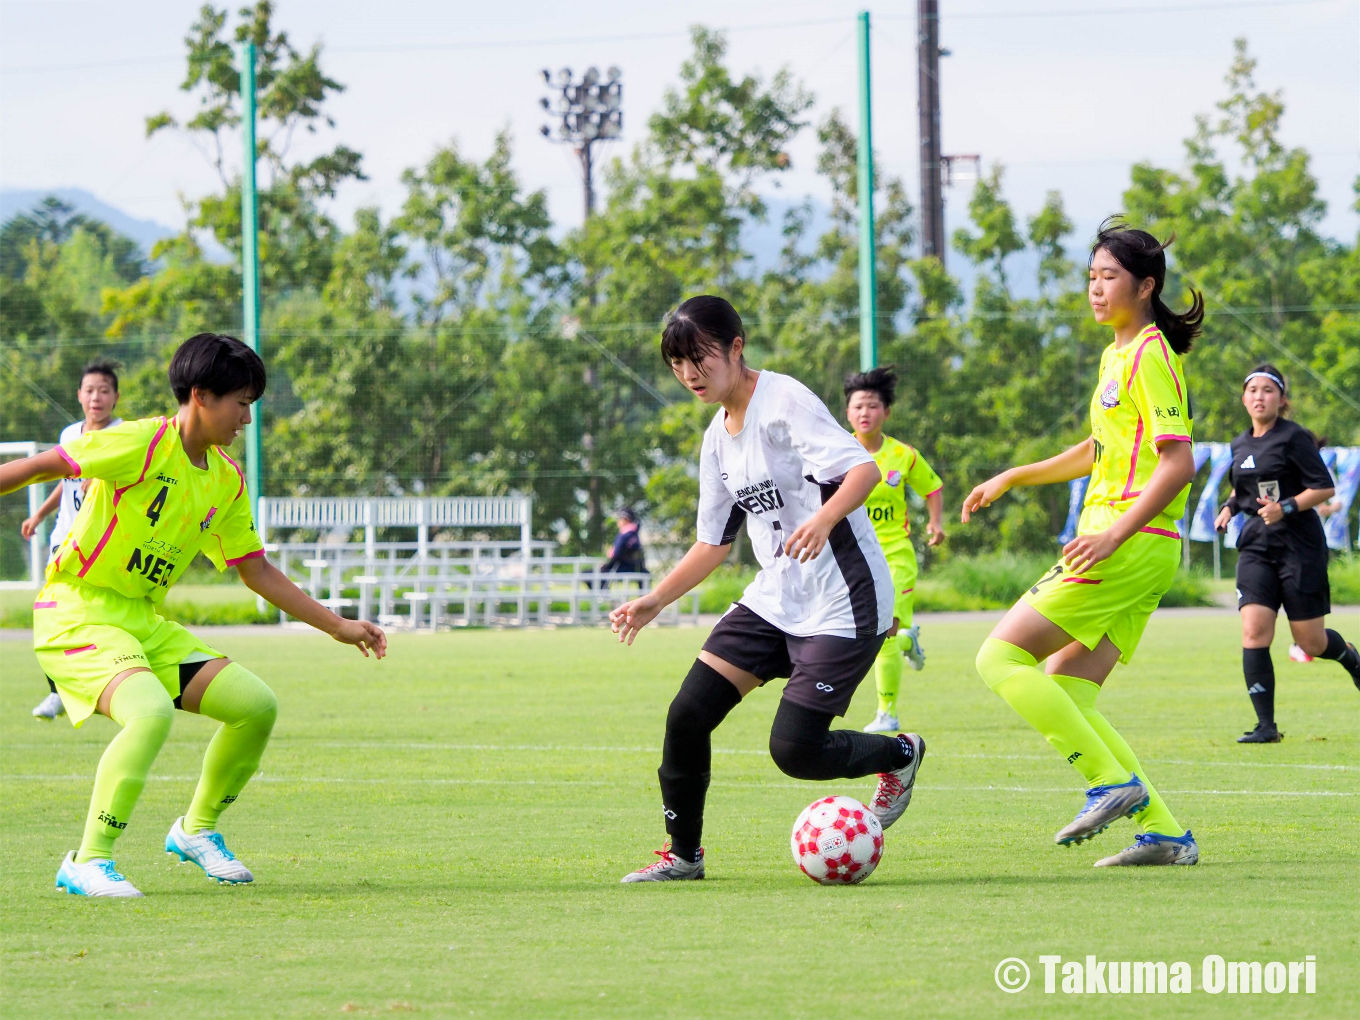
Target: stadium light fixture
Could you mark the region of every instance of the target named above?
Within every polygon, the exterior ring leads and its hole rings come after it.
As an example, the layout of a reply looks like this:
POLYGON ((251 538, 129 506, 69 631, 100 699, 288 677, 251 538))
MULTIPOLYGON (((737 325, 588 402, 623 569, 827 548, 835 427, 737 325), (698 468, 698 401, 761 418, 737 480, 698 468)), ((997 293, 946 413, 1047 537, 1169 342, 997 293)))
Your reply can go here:
POLYGON ((540 72, 550 95, 540 98, 540 107, 555 119, 555 123, 544 123, 539 132, 549 140, 571 145, 581 165, 584 188, 584 207, 586 220, 593 214, 594 200, 593 173, 595 158, 593 148, 596 144, 621 138, 623 125, 621 69, 611 65, 603 75, 597 67, 591 65, 577 81, 569 68, 563 67, 555 73, 545 69, 540 72))

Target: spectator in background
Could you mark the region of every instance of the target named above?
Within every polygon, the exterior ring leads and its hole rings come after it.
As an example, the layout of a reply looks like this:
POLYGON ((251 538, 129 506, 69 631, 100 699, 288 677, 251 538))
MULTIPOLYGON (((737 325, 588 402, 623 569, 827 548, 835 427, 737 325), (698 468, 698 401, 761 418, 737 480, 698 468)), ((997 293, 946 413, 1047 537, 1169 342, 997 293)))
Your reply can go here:
POLYGON ((623 508, 616 515, 618 534, 614 542, 609 558, 601 568, 601 573, 648 573, 644 550, 639 535, 640 525, 637 514, 630 508, 623 508))

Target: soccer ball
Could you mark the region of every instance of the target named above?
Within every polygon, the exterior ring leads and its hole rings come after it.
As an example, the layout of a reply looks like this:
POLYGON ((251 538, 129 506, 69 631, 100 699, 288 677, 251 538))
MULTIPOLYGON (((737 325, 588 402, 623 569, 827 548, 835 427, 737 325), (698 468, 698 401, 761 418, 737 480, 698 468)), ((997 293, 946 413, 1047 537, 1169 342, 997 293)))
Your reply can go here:
POLYGON ((849 796, 833 796, 815 801, 801 812, 794 824, 791 836, 791 847, 795 863, 811 879, 825 885, 860 883, 874 871, 882 856, 884 843, 883 829, 877 817, 861 802, 849 796))

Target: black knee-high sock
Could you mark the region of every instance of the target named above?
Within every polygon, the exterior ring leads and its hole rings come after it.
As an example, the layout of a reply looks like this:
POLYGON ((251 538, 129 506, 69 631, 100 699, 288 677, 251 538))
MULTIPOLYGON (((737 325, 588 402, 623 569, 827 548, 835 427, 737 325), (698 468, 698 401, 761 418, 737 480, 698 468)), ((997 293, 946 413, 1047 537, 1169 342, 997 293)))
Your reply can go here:
POLYGON ((910 763, 913 752, 911 745, 892 737, 845 729, 830 731, 833 715, 781 700, 770 735, 770 754, 781 771, 794 778, 817 780, 859 777, 899 769, 910 763))
POLYGON ((1349 672, 1356 684, 1360 687, 1360 656, 1354 648, 1350 647, 1342 636, 1334 630, 1328 629, 1324 631, 1328 640, 1326 648, 1319 657, 1337 661, 1349 672))
POLYGON ((54 681, 50 677, 46 677, 50 692, 53 694, 57 693, 54 681))
POLYGON ((1243 648, 1243 670, 1248 692, 1261 724, 1274 727, 1274 705, 1275 677, 1270 648, 1243 648))
POLYGON ((742 698, 735 685, 709 666, 696 660, 672 702, 668 713, 662 763, 658 771, 666 828, 671 840, 671 851, 684 860, 697 861, 701 842, 704 804, 711 773, 711 734, 742 698))

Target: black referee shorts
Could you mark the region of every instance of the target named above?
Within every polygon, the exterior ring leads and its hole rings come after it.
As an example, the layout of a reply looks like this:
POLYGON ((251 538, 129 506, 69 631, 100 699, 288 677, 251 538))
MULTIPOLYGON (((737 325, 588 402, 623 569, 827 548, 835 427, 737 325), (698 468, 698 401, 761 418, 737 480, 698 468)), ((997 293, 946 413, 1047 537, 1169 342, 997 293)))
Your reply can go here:
POLYGON ((1277 613, 1282 605, 1291 621, 1307 620, 1325 616, 1331 611, 1327 550, 1320 551, 1240 551, 1236 572, 1236 584, 1239 610, 1249 604, 1264 606, 1277 613))
POLYGON ((741 604, 736 604, 716 625, 703 646, 704 650, 756 676, 763 684, 774 678, 789 677, 782 698, 809 709, 842 717, 848 709, 855 691, 872 666, 887 634, 863 640, 825 635, 799 637, 787 634, 741 604))

